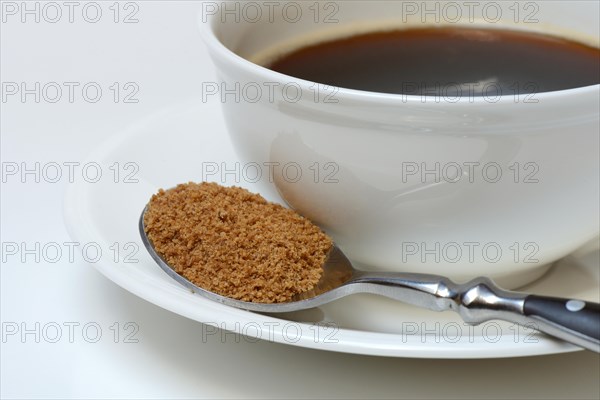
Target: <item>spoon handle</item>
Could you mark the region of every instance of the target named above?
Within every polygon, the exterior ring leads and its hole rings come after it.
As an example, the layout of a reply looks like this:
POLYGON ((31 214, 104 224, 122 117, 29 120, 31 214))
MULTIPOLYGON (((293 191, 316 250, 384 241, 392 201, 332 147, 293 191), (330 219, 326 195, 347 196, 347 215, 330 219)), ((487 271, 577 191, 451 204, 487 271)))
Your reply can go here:
POLYGON ((493 319, 501 319, 521 324, 531 324, 537 330, 587 349, 600 353, 600 304, 579 300, 548 297, 509 291, 501 289, 491 280, 487 278, 478 278, 465 284, 455 286, 456 292, 453 300, 454 308, 466 322, 477 323, 493 319))
POLYGON ((376 273, 364 273, 352 281, 360 284, 359 291, 374 293, 433 310, 442 311, 450 309, 456 311, 466 323, 476 324, 495 319, 505 320, 523 325, 532 325, 537 330, 587 349, 600 353, 600 304, 578 300, 546 297, 500 289, 491 279, 481 277, 463 284, 457 284, 442 276, 416 274, 376 273))
POLYGON ((525 299, 523 307, 523 314, 535 324, 539 330, 552 335, 577 344, 593 351, 600 352, 600 304, 578 300, 566 299, 533 295, 529 295, 525 299))

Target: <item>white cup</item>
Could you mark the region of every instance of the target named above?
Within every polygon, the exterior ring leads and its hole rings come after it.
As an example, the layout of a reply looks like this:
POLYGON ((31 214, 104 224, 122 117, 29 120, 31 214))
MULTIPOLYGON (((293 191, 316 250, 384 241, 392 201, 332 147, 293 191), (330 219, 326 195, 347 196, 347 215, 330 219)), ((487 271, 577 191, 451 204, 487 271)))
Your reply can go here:
POLYGON ((415 2, 386 1, 300 2, 207 2, 201 13, 202 31, 220 80, 210 87, 222 101, 225 118, 235 149, 245 164, 270 169, 261 179, 263 192, 276 188, 290 206, 322 227, 352 260, 364 268, 441 274, 462 280, 485 274, 508 287, 516 287, 539 277, 551 263, 565 256, 599 235, 599 177, 600 85, 529 95, 513 93, 483 97, 428 97, 385 94, 329 87, 281 74, 260 66, 279 53, 313 42, 386 27, 404 29, 425 24, 514 29, 542 32, 599 45, 599 3, 590 1, 494 2, 415 2))

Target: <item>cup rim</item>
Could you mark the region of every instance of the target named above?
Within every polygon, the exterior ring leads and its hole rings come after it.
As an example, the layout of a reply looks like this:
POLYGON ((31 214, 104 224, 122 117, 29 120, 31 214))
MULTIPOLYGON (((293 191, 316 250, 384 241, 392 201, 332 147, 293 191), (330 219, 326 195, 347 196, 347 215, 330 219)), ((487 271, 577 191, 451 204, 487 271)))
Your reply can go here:
MULTIPOLYGON (((215 34, 213 24, 215 16, 211 16, 204 22, 200 14, 198 20, 201 36, 208 49, 216 52, 229 59, 240 68, 244 69, 271 82, 273 81, 298 84, 302 90, 314 90, 315 85, 322 87, 331 87, 331 86, 280 73, 255 63, 237 54, 222 43, 215 34)), ((485 96, 462 96, 455 101, 441 101, 438 96, 410 95, 375 92, 341 87, 337 87, 336 97, 343 97, 348 100, 362 101, 367 100, 374 100, 384 103, 395 103, 444 104, 476 104, 521 103, 529 93, 516 95, 512 94, 501 95, 497 101, 493 102, 486 101, 485 96)), ((538 101, 556 99, 561 97, 580 96, 591 93, 600 92, 600 83, 581 87, 537 93, 538 101)))

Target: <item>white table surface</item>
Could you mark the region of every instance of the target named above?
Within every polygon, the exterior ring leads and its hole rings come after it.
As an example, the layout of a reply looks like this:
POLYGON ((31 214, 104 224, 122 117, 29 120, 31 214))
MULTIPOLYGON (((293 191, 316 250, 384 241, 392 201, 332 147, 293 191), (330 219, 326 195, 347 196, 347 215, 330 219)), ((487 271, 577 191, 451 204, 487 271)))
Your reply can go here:
MULTIPOLYGON (((551 356, 489 360, 428 360, 381 358, 315 351, 261 341, 254 343, 228 334, 211 335, 202 340, 202 325, 171 313, 138 298, 105 279, 76 252, 72 260, 65 253, 53 264, 48 253, 37 262, 32 254, 24 260, 6 250, 16 243, 20 250, 70 241, 63 224, 62 201, 68 182, 66 175, 56 183, 47 182, 42 175, 39 184, 33 175, 6 175, 1 187, 1 231, 3 247, 0 294, 2 327, 0 388, 2 398, 393 398, 600 398, 600 356, 587 351, 551 356), (39 344, 34 334, 7 334, 13 327, 35 330, 36 323, 40 324, 39 344), (102 328, 102 336, 93 344, 94 331, 81 332, 84 325, 102 328), (134 343, 125 343, 124 335, 134 327, 138 327, 134 343), (53 344, 55 325, 62 326, 62 336, 53 344), (69 338, 68 325, 73 326, 73 338, 69 338), (116 327, 120 334, 115 343, 116 327)), ((113 23, 110 2, 98 2, 105 14, 97 24, 88 23, 75 11, 75 22, 36 23, 31 16, 24 24, 19 16, 5 15, 1 30, 1 81, 21 83, 76 82, 96 82, 104 91, 98 103, 88 103, 76 89, 73 103, 64 98, 52 105, 43 98, 37 104, 29 94, 23 103, 18 95, 9 97, 1 102, 1 157, 5 168, 23 163, 28 167, 80 162, 108 136, 161 109, 198 96, 202 82, 214 80, 212 67, 197 31, 196 18, 199 2, 138 2, 137 24, 113 23), (138 84, 137 104, 114 103, 110 87, 115 82, 138 84)))

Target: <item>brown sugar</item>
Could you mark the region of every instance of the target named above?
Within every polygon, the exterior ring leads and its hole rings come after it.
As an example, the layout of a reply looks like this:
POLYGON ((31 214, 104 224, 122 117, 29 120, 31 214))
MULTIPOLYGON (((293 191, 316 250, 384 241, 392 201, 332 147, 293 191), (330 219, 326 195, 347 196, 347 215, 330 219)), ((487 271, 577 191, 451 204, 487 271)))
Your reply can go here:
POLYGON ((312 289, 322 277, 322 266, 332 245, 332 240, 315 225, 295 212, 273 203, 268 202, 261 196, 237 187, 224 187, 214 183, 187 183, 168 190, 161 190, 152 197, 144 217, 145 231, 157 252, 175 271, 199 287, 218 294, 243 301, 266 303, 287 302, 296 295, 312 289))

